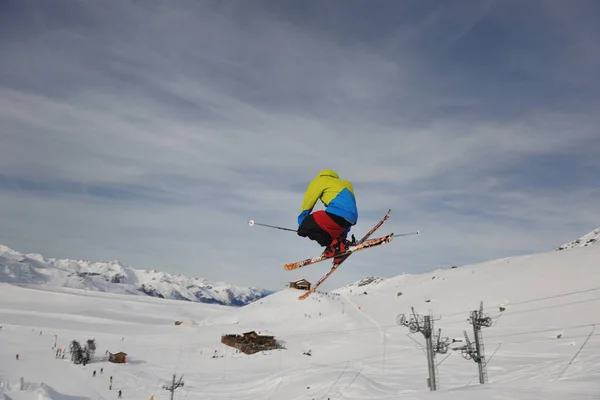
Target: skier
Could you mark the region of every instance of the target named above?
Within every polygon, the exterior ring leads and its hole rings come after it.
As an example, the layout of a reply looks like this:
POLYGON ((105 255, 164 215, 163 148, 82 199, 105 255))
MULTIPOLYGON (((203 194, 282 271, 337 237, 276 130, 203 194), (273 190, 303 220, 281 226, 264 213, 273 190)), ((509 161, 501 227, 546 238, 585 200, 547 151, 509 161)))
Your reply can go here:
MULTIPOLYGON (((350 181, 340 179, 336 171, 328 170, 322 170, 309 184, 306 190, 298 219, 299 226, 297 234, 302 237, 306 237, 317 242, 325 248, 323 255, 329 257, 345 252, 348 246, 354 244, 356 240, 348 241, 347 236, 352 226, 356 225, 358 218, 358 212, 353 187, 350 181), (326 206, 325 210, 312 211, 318 199, 326 206)), ((334 262, 338 262, 339 258, 334 258, 334 262)))

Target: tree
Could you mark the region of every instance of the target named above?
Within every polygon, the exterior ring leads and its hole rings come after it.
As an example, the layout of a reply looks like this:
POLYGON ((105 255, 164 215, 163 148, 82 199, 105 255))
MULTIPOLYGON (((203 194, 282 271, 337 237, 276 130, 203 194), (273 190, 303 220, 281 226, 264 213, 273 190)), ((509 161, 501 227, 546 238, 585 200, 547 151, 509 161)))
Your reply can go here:
POLYGON ((86 357, 88 360, 92 360, 93 357, 96 349, 95 340, 93 339, 89 339, 87 340, 86 353, 86 357))
POLYGON ((73 340, 70 345, 71 359, 75 364, 80 364, 83 360, 84 356, 83 351, 79 342, 75 340, 73 340))

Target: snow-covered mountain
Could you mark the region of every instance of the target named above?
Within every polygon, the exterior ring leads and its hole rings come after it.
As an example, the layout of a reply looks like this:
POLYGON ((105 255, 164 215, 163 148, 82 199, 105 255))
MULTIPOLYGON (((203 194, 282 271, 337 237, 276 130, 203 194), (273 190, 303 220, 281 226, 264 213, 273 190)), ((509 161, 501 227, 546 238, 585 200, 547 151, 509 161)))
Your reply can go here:
POLYGON ((161 298, 233 306, 242 306, 264 297, 273 292, 253 287, 240 287, 222 283, 214 283, 202 279, 170 274, 153 270, 138 270, 117 261, 99 262, 80 260, 46 258, 38 254, 24 254, 0 244, 0 282, 24 285, 46 285, 121 294, 144 295, 161 298))
POLYGON ((571 242, 564 244, 556 249, 557 251, 562 250, 575 248, 582 247, 586 247, 592 244, 600 242, 600 228, 599 228, 571 242))
POLYGON ((600 246, 591 246, 571 251, 550 251, 417 274, 404 274, 387 278, 370 277, 328 293, 318 292, 301 302, 297 297, 304 291, 287 288, 243 307, 228 307, 139 296, 73 290, 51 286, 21 287, 0 282, 0 400, 57 400, 116 399, 116 390, 122 390, 124 400, 141 400, 169 396, 161 387, 171 384, 173 371, 186 382, 175 394, 178 399, 298 400, 302 399, 503 400, 569 400, 600 399, 600 343, 598 309, 600 302, 600 246), (492 324, 482 326, 481 337, 488 383, 479 384, 477 362, 462 358, 469 354, 465 334, 474 341, 470 313, 481 306, 492 324), (223 343, 221 335, 251 332, 272 336, 285 347, 247 355, 223 343), (446 343, 435 357, 437 393, 429 392, 425 335, 404 325, 410 320, 422 323, 426 315, 433 316, 434 343, 446 343), (65 359, 57 358, 51 347, 66 349, 72 340, 84 341, 93 337, 98 347, 95 360, 85 366, 72 364, 68 352, 65 359), (104 351, 128 353, 126 364, 112 364, 104 351), (113 378, 114 386, 110 390, 109 377, 113 378))

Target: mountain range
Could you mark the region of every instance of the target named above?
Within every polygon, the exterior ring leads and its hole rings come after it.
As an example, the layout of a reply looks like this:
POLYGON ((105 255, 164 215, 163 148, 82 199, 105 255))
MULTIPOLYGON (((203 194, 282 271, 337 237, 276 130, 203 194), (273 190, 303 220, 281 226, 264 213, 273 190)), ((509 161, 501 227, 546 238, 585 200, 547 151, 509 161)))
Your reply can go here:
POLYGON ((139 270, 115 261, 99 262, 80 260, 46 258, 39 254, 25 254, 0 244, 0 282, 22 285, 46 285, 120 294, 143 295, 168 299, 233 306, 243 306, 273 293, 274 292, 254 287, 241 287, 219 282, 210 282, 204 279, 189 277, 151 270, 139 270))

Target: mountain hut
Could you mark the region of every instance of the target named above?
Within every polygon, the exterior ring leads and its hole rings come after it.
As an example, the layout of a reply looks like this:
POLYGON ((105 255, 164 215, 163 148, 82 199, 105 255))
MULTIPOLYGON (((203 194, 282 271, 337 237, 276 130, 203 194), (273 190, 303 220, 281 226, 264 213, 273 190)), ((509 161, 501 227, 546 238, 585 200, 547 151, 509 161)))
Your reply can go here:
POLYGON ((127 354, 123 352, 120 352, 116 353, 109 353, 109 362, 116 363, 122 363, 122 364, 126 363, 126 358, 127 354))
POLYGON ((301 279, 293 282, 290 282, 289 287, 292 288, 300 290, 310 290, 311 287, 311 283, 305 279, 301 279))

